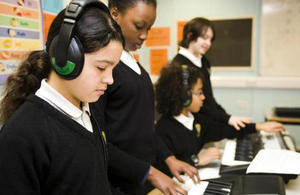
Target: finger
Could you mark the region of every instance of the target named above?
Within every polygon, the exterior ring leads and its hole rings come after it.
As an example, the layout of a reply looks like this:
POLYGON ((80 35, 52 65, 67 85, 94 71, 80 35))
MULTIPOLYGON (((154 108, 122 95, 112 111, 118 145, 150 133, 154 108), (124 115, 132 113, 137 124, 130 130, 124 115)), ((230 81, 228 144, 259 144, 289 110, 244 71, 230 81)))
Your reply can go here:
POLYGON ((181 176, 177 173, 175 174, 174 175, 179 182, 184 183, 184 181, 181 176))
POLYGON ((237 124, 238 122, 238 126, 244 128, 245 126, 244 122, 242 121, 238 121, 237 124))
POLYGON ((195 175, 197 182, 198 183, 200 183, 201 179, 200 181, 200 176, 198 171, 197 169, 197 173, 195 175))
MULTIPOLYGON (((182 195, 187 195, 187 191, 177 185, 176 184, 175 190, 177 191, 174 191, 174 195, 178 195, 178 193, 182 195)), ((172 192, 173 194, 173 191, 172 192)))
POLYGON ((220 159, 221 155, 217 154, 215 155, 214 155, 212 160, 219 159, 220 159))
POLYGON ((279 126, 274 126, 273 130, 275 131, 279 131, 283 130, 283 127, 279 126))
POLYGON ((163 194, 166 195, 171 195, 171 193, 167 188, 167 191, 164 191, 163 194))
POLYGON ((283 127, 278 127, 278 129, 277 127, 278 131, 285 131, 285 128, 283 127))
POLYGON ((195 185, 196 183, 196 181, 194 177, 194 172, 197 172, 192 170, 186 169, 185 168, 185 172, 193 181, 195 185))
POLYGON ((171 186, 167 189, 167 193, 171 195, 178 195, 179 193, 177 191, 176 186, 179 186, 177 184, 173 184, 175 185, 171 186))
POLYGON ((280 129, 285 130, 285 127, 281 124, 279 122, 279 125, 277 127, 280 129))
POLYGON ((251 123, 252 119, 253 118, 245 118, 244 117, 243 122, 248 124, 251 123))
POLYGON ((236 124, 234 124, 234 128, 239 131, 240 129, 240 127, 236 124))
POLYGON ((194 183, 195 184, 200 183, 200 176, 198 170, 196 169, 193 173, 192 177, 191 177, 194 183))

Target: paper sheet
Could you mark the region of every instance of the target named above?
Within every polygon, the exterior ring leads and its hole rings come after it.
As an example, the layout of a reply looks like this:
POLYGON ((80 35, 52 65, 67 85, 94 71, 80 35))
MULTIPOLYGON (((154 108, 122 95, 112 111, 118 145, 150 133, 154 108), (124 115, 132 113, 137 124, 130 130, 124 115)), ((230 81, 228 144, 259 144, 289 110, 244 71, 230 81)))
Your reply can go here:
POLYGON ((285 174, 300 174, 300 153, 299 153, 292 151, 287 150, 271 149, 263 149, 258 152, 254 159, 250 164, 248 168, 246 173, 266 173, 285 174))
POLYGON ((173 178, 181 187, 187 191, 188 191, 188 195, 202 195, 207 187, 209 183, 210 182, 204 181, 202 181, 198 184, 194 184, 194 183, 190 177, 186 176, 181 176, 185 182, 186 183, 182 183, 180 182, 175 178, 173 178))
POLYGON ((220 167, 220 160, 216 159, 218 160, 215 160, 209 164, 205 166, 198 169, 199 175, 201 180, 213 179, 218 178, 220 177, 219 173, 220 167))

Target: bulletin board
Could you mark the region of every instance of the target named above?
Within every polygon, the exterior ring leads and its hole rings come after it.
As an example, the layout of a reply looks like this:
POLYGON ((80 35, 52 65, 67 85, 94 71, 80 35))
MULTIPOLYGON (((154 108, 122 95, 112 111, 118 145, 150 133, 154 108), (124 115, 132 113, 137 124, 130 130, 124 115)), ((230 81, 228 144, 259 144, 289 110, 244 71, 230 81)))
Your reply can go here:
POLYGON ((290 76, 299 77, 300 75, 300 14, 300 0, 262 0, 262 25, 261 37, 260 70, 260 74, 264 76, 290 76))
POLYGON ((23 58, 24 55, 33 50, 39 50, 43 49, 43 39, 42 16, 42 11, 41 2, 38 0, 0 0, 0 82, 4 82, 8 76, 10 74, 15 70, 23 58))
POLYGON ((251 68, 253 60, 252 61, 253 35, 253 18, 236 18, 232 19, 211 20, 214 26, 215 30, 215 39, 210 50, 208 51, 206 55, 210 62, 213 67, 231 67, 235 68, 238 67, 247 68, 251 68))

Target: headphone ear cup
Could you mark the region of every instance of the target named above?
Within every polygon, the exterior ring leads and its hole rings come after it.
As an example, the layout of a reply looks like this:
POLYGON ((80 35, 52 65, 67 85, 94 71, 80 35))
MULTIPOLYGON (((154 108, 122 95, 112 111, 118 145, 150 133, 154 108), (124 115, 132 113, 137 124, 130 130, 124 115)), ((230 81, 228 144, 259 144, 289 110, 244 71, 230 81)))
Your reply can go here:
POLYGON ((184 96, 184 102, 183 106, 186 107, 187 107, 191 104, 192 100, 192 93, 190 91, 186 91, 185 96, 184 94, 185 98, 184 96))
POLYGON ((51 63, 56 73, 61 77, 68 80, 75 79, 81 72, 83 68, 84 64, 84 54, 83 47, 80 41, 76 36, 72 37, 72 38, 68 47, 67 57, 66 62, 66 64, 62 65, 56 63, 56 57, 55 51, 56 53, 56 47, 58 40, 58 36, 53 39, 49 54, 51 59, 51 63))
POLYGON ((189 66, 185 65, 180 66, 182 67, 182 80, 184 81, 182 81, 184 93, 183 96, 183 106, 186 107, 190 105, 192 101, 192 94, 190 90, 189 89, 189 83, 188 85, 189 75, 188 67, 189 66))
POLYGON ((75 36, 71 39, 71 41, 68 49, 67 58, 67 63, 66 65, 71 62, 71 64, 74 63, 75 65, 74 69, 73 70, 70 74, 67 74, 64 78, 69 80, 74 79, 80 74, 83 68, 84 64, 84 54, 83 47, 79 39, 75 36))

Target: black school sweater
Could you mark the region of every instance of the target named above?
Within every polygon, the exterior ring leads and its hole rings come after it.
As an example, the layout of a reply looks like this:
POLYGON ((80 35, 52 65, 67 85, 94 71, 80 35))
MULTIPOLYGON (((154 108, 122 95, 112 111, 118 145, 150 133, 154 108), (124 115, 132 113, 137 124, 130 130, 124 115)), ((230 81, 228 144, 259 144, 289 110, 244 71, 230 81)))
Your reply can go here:
POLYGON ((203 92, 205 96, 205 98, 203 106, 199 112, 200 113, 204 114, 224 123, 228 123, 228 122, 230 115, 226 113, 225 109, 220 105, 217 103, 214 97, 210 78, 210 72, 211 66, 209 62, 205 56, 201 57, 202 67, 200 68, 192 63, 189 59, 184 56, 180 54, 177 54, 172 61, 172 63, 180 64, 184 64, 195 67, 202 72, 203 76, 204 76, 203 87, 203 92))
MULTIPOLYGON (((193 165, 191 158, 193 154, 197 155, 205 143, 212 141, 218 141, 224 138, 233 138, 247 134, 256 132, 255 128, 255 124, 250 124, 243 128, 239 131, 235 130, 232 126, 217 122, 208 117, 202 116, 196 113, 192 132, 188 129, 182 124, 173 117, 167 115, 163 115, 158 121, 155 127, 157 133, 164 141, 170 150, 174 153, 175 157, 192 165, 193 165), (196 123, 200 128, 200 136, 197 135, 196 123)), ((170 176, 170 173, 165 165, 159 162, 158 168, 170 176)))
POLYGON ((49 104, 35 95, 31 95, 27 99, 25 103, 20 107, 1 129, 0 134, 0 193, 7 195, 63 195, 107 195, 111 194, 107 176, 107 158, 105 144, 102 139, 98 130, 94 128, 94 134, 88 131, 78 123, 57 110, 49 104))
POLYGON ((119 186, 126 192, 132 192, 130 191, 138 185, 133 182, 139 181, 140 184, 148 172, 150 166, 156 159, 159 155, 159 159, 164 159, 172 154, 170 152, 159 137, 155 134, 154 127, 154 95, 152 82, 148 74, 140 64, 141 75, 139 75, 121 61, 114 69, 113 72, 114 84, 110 85, 104 95, 99 100, 97 103, 91 104, 91 108, 96 114, 98 120, 101 120, 104 115, 105 123, 105 130, 108 142, 130 155, 142 161, 138 162, 129 160, 131 158, 125 159, 115 157, 112 163, 109 163, 109 179, 114 186, 119 186), (130 173, 126 173, 129 169, 133 171, 130 173), (136 181, 132 180, 134 176, 136 181), (126 170, 121 170, 122 168, 126 170))

